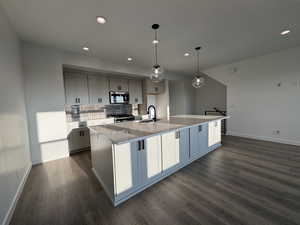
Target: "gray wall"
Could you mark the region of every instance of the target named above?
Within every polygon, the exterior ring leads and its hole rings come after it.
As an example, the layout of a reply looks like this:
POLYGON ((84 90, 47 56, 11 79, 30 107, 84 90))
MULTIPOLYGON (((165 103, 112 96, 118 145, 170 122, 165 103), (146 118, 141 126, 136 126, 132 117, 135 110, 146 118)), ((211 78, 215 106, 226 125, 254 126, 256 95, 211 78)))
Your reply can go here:
POLYGON ((192 88, 191 83, 192 78, 188 79, 184 79, 176 81, 170 81, 169 84, 170 109, 170 115, 190 114, 194 114, 196 113, 195 108, 195 93, 196 93, 194 88, 192 88))
POLYGON ((204 76, 206 77, 205 83, 206 82, 204 86, 198 89, 196 89, 196 99, 195 110, 197 114, 204 114, 206 110, 214 110, 214 106, 215 107, 221 110, 226 110, 226 86, 220 82, 208 76, 204 76))
POLYGON ((227 85, 227 111, 231 117, 228 121, 228 133, 234 135, 285 143, 300 145, 300 122, 299 118, 300 112, 300 106, 299 102, 300 96, 300 47, 277 52, 263 56, 247 59, 234 63, 213 68, 205 71, 209 75, 227 85))
POLYGON ((8 222, 10 215, 9 213, 13 207, 14 200, 17 196, 18 189, 22 186, 22 182, 31 165, 28 138, 26 112, 25 108, 22 70, 20 54, 19 42, 15 33, 12 29, 0 5, 0 28, 1 32, 0 39, 0 122, 1 126, 0 133, 0 224, 4 224, 8 222))

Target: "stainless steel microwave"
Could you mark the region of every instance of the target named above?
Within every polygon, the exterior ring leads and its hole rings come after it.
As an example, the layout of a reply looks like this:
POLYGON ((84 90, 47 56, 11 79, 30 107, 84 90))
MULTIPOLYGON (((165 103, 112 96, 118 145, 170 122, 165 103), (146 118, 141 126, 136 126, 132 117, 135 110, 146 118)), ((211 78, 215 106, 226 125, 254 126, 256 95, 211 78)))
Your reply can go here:
POLYGON ((122 92, 110 91, 109 94, 110 104, 129 104, 129 93, 127 92, 122 92))

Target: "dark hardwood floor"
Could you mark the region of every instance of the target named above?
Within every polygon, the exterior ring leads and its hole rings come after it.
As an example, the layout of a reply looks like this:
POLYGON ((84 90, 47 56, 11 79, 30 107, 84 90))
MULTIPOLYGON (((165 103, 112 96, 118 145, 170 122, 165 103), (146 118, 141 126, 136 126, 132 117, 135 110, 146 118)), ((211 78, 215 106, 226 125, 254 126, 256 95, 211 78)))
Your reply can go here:
POLYGON ((128 225, 217 225, 221 224, 232 225, 300 225, 300 147, 227 136, 223 138, 223 146, 164 180, 141 193, 116 208, 112 206, 108 198, 92 173, 90 156, 89 152, 83 152, 66 159, 58 160, 33 167, 10 225, 128 225))

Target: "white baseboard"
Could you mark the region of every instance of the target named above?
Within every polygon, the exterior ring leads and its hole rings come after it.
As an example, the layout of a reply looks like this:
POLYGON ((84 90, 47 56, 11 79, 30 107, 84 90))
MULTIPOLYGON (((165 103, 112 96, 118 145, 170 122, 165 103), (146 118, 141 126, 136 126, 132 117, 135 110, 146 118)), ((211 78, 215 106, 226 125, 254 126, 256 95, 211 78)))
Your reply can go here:
POLYGON ((20 183, 16 193, 11 204, 7 213, 3 220, 2 225, 9 225, 9 224, 11 220, 16 207, 18 201, 20 197, 22 192, 23 192, 23 189, 29 175, 30 171, 32 167, 30 164, 26 171, 20 183))
POLYGON ((287 144, 293 145, 300 146, 300 142, 291 140, 278 138, 263 136, 259 136, 247 134, 238 133, 229 131, 228 130, 227 135, 237 136, 239 137, 243 137, 247 138, 260 140, 274 142, 278 143, 287 144))

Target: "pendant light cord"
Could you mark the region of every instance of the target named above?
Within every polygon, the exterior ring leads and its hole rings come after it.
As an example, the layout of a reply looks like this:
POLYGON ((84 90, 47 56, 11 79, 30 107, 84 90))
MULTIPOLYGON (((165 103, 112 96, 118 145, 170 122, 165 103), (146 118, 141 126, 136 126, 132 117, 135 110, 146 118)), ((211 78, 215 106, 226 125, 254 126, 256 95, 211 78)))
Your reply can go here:
POLYGON ((199 50, 197 50, 197 76, 199 76, 199 50))
MULTIPOLYGON (((157 47, 158 43, 155 43, 155 65, 157 65, 158 60, 157 47)), ((157 30, 155 30, 155 39, 153 40, 158 40, 157 37, 157 30)))

